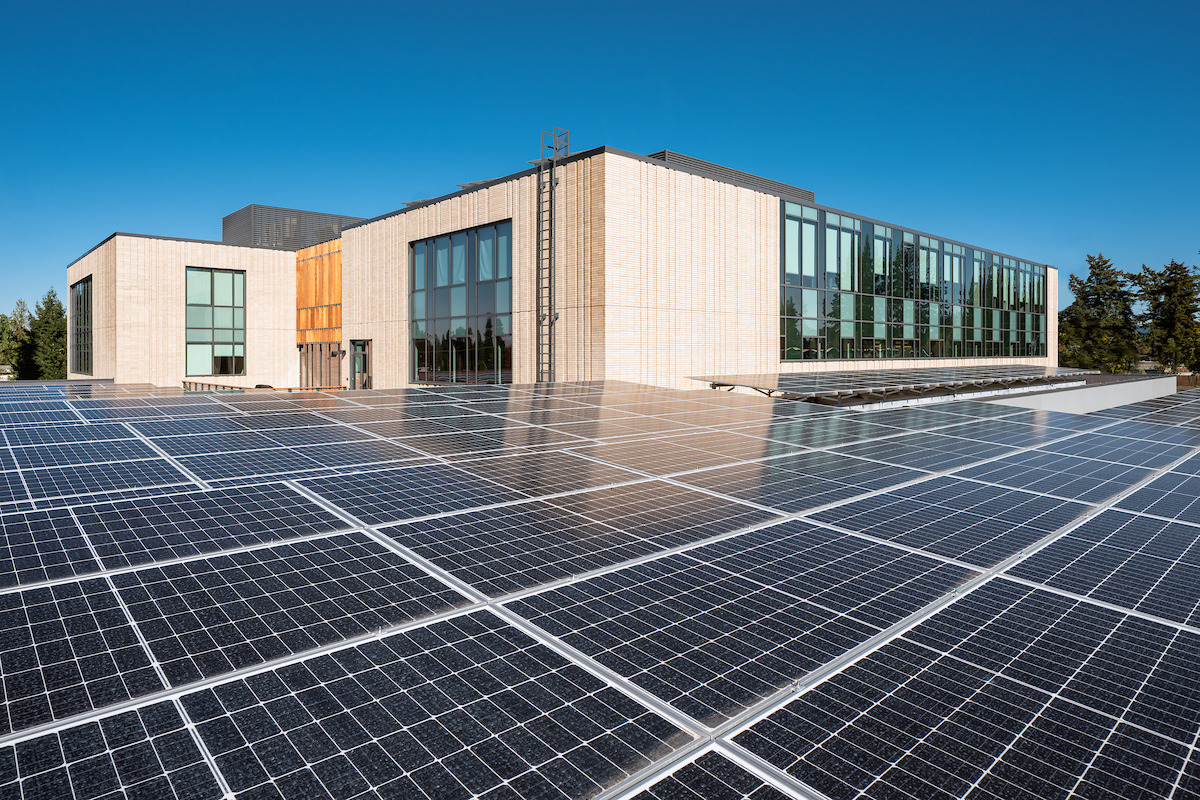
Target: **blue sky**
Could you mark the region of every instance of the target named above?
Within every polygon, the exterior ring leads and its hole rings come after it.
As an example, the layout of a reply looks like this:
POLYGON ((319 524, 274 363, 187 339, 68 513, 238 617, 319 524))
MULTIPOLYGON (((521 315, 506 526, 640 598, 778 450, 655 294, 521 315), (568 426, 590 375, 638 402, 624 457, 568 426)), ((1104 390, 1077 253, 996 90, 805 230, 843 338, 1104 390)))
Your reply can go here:
POLYGON ((51 285, 65 295, 66 265, 114 231, 220 240, 220 217, 252 202, 369 217, 457 189, 455 184, 517 172, 537 154, 538 132, 553 125, 570 128, 575 150, 604 144, 641 153, 667 148, 814 190, 818 202, 1061 267, 1061 305, 1068 304, 1067 274, 1086 271, 1084 255, 1101 251, 1123 269, 1200 259, 1200 56, 1195 45, 1200 6, 1184 2, 832 3, 349 3, 268 2, 133 3, 18 3, 0 16, 9 34, 0 53, 0 311, 23 296, 32 307, 51 285))

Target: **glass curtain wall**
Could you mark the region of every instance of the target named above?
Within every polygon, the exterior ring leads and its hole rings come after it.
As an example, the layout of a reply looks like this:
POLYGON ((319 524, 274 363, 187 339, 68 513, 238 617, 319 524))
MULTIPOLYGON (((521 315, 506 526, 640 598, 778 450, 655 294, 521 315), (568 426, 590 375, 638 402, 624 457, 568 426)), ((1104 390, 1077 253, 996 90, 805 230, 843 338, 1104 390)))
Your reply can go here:
POLYGON ((412 381, 419 382, 452 383, 512 383, 512 243, 511 220, 411 243, 410 250, 412 381))
POLYGON ((780 348, 781 360, 1046 356, 1046 267, 806 205, 784 202, 780 348))
POLYGON ((195 376, 245 375, 245 272, 188 267, 186 271, 186 375, 195 376))
POLYGON ((70 347, 72 372, 91 375, 93 371, 92 356, 92 277, 89 276, 72 285, 70 291, 70 307, 72 322, 72 337, 70 347))

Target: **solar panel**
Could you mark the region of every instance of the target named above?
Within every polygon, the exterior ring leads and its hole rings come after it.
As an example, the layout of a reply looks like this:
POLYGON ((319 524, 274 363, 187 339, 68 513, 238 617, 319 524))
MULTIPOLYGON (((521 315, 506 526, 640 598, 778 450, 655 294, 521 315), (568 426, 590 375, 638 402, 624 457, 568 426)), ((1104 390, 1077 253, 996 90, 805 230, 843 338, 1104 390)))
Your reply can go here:
POLYGON ((362 533, 348 533, 336 538, 309 539, 118 574, 112 580, 168 681, 175 686, 333 643, 461 605, 462 596, 362 533))
POLYGON ((964 469, 955 474, 962 477, 1014 488, 1025 489, 1059 497, 1087 502, 1102 502, 1131 487, 1151 474, 1147 469, 1089 459, 1053 454, 1034 450, 1009 456, 984 465, 964 469))
POLYGON ((556 798, 593 796, 688 741, 691 736, 573 663, 487 612, 478 612, 285 667, 247 679, 184 695, 183 705, 235 793, 272 788, 285 799, 306 800, 332 788, 341 797, 359 796, 374 789, 386 797, 556 798))
POLYGON ((580 493, 543 502, 526 503, 399 525, 385 530, 389 537, 491 597, 499 596, 745 528, 774 518, 769 514, 696 492, 655 482, 580 493))
POLYGON ((66 509, 0 512, 0 587, 36 583, 100 570, 99 565, 91 553, 88 543, 66 509))
POLYGON ((83 724, 0 748, 0 793, 7 797, 56 798, 144 797, 207 800, 225 795, 174 703, 162 702, 83 724))
POLYGON ((710 750, 682 767, 635 796, 632 800, 788 800, 789 796, 720 754, 710 750))
POLYGON ((850 502, 813 514, 813 519, 924 551, 982 566, 992 566, 1034 544, 1092 509, 1089 505, 1051 499, 1040 495, 944 477, 927 481, 902 489, 850 502))
POLYGON ((1086 796, 1170 796, 1200 723, 1195 706, 1176 694, 1161 692, 1195 650, 1198 636, 1028 588, 994 582, 827 680, 733 738, 737 744, 831 797, 919 797, 941 792, 964 797, 973 786, 986 789, 986 796, 1058 796, 1069 787, 1086 796))
POLYGON ((121 568, 276 541, 333 532, 348 527, 341 519, 290 489, 279 485, 242 487, 80 506, 73 510, 80 527, 86 534, 96 554, 107 568, 121 568))
POLYGON ((1200 528, 1109 510, 1090 520, 1010 570, 1010 574, 1079 595, 1176 622, 1195 625, 1200 619, 1200 528))
POLYGON ((740 465, 711 469, 683 475, 678 478, 681 482, 787 512, 798 512, 845 500, 864 493, 898 485, 924 476, 926 473, 824 452, 810 452, 740 465))
POLYGON ((0 491, 0 795, 47 797, 591 797, 905 797, 1189 796, 1197 786, 1200 524, 1193 506, 1200 461, 1200 390, 1097 414, 1071 415, 968 400, 864 412, 702 389, 683 392, 621 383, 574 382, 523 386, 460 386, 381 391, 183 395, 177 390, 119 386, 0 387, 0 491), (28 424, 35 414, 67 414, 64 424, 28 424))
POLYGON ((496 484, 449 466, 440 464, 301 480, 301 484, 367 524, 376 525, 453 510, 459 510, 512 501, 523 497, 496 484))
POLYGON ((34 499, 60 497, 70 497, 148 487, 190 484, 191 480, 165 459, 156 458, 134 461, 126 461, 107 464, 88 464, 23 470, 20 475, 28 489, 29 497, 34 499))
POLYGON ((700 722, 711 725, 724 721, 856 645, 958 584, 969 574, 967 570, 795 523, 785 523, 683 553, 672 555, 509 603, 514 611, 700 722), (860 569, 838 570, 834 565, 847 558, 863 560, 860 569))
POLYGON ((112 439, 84 443, 56 444, 37 446, 24 446, 11 448, 17 467, 24 469, 87 464, 153 458, 158 457, 158 453, 142 442, 134 439, 112 439))
POLYGON ((155 692, 164 687, 108 583, 102 579, 92 579, 0 594, 0 680, 4 693, 4 714, 0 716, 0 733, 19 731, 155 692))
POLYGON ((17 427, 3 429, 3 435, 12 447, 23 446, 135 438, 136 434, 128 427, 122 424, 97 423, 97 424, 39 427, 17 427))

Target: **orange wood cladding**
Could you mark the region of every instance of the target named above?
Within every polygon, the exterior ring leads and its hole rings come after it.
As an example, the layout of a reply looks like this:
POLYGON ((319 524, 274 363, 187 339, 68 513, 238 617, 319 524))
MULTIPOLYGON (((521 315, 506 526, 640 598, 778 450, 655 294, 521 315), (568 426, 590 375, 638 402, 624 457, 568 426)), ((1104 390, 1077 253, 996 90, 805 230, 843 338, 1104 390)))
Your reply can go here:
POLYGON ((341 240, 337 239, 297 251, 296 276, 296 315, 297 343, 324 342, 341 342, 341 240))

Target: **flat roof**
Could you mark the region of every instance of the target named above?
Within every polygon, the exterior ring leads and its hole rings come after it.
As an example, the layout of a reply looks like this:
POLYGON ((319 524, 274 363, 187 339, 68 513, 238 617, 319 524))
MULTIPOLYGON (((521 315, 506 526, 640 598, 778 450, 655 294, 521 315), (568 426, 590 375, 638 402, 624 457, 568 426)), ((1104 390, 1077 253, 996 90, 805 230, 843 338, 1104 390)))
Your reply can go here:
POLYGON ((971 400, 884 411, 851 411, 705 389, 678 391, 613 381, 510 386, 458 386, 329 392, 193 394, 174 388, 71 384, 0 384, 0 796, 47 797, 120 793, 183 797, 450 796, 499 798, 846 797, 873 785, 882 795, 963 797, 977 788, 999 797, 1030 793, 1169 796, 1200 768, 1194 682, 1200 618, 1200 389, 1086 415, 1027 410, 971 400))

